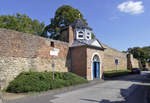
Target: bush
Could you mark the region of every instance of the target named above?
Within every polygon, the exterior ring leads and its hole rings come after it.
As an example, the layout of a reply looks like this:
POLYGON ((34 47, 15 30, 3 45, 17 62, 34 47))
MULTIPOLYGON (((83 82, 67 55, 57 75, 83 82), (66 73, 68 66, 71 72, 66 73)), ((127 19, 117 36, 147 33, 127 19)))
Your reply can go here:
POLYGON ((61 88, 67 86, 75 85, 85 83, 87 82, 87 80, 81 77, 69 72, 56 72, 54 73, 55 77, 54 81, 52 78, 52 72, 23 72, 19 75, 11 82, 10 83, 6 90, 7 92, 16 93, 34 92, 38 92, 50 90, 50 89, 61 88))
POLYGON ((127 70, 113 70, 111 71, 104 71, 104 77, 110 78, 120 76, 127 75, 131 73, 131 71, 127 70))

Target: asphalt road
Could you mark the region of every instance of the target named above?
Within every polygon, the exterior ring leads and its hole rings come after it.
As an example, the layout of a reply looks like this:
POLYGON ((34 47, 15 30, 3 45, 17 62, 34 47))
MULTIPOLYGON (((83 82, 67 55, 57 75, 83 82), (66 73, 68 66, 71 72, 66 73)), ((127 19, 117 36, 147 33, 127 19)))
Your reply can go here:
POLYGON ((20 99, 6 102, 9 103, 146 103, 146 92, 150 83, 150 78, 140 75, 130 75, 128 76, 123 77, 112 79, 114 80, 107 80, 106 82, 97 84, 92 86, 87 87, 76 90, 63 93, 55 95, 51 95, 50 93, 46 93, 34 96, 27 97, 20 99))
POLYGON ((146 95, 148 90, 148 86, 139 86, 141 87, 137 87, 139 88, 135 91, 134 92, 130 97, 129 95, 129 99, 128 97, 125 102, 122 103, 147 103, 147 100, 146 95))

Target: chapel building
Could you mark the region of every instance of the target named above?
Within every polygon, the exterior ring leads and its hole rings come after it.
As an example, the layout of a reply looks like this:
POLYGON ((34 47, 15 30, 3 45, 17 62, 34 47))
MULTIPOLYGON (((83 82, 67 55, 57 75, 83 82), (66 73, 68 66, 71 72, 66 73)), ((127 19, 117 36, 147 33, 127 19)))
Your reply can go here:
POLYGON ((79 19, 70 26, 63 29, 61 33, 61 40, 64 41, 69 42, 70 46, 69 44, 71 59, 71 72, 72 72, 83 77, 84 77, 89 80, 93 80, 95 78, 100 78, 102 77, 103 69, 102 71, 103 66, 104 50, 105 49, 101 44, 98 39, 94 38, 93 40, 92 37, 92 28, 91 28, 80 19, 79 19))

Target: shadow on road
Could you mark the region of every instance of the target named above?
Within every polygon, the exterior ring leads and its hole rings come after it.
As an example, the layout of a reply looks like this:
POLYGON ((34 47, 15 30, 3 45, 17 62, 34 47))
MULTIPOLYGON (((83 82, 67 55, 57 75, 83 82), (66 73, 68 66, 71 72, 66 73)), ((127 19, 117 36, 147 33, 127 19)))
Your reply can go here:
POLYGON ((144 85, 134 84, 127 89, 120 89, 120 93, 121 97, 120 98, 124 99, 121 101, 111 101, 107 99, 100 100, 88 99, 89 98, 83 99, 83 98, 79 100, 87 101, 93 103, 148 103, 144 101, 146 101, 146 98, 147 100, 145 93, 146 95, 146 91, 148 91, 149 87, 148 85, 144 85), (135 88, 136 86, 136 90, 134 90, 131 88, 135 88))
POLYGON ((95 103, 122 103, 120 102, 115 102, 117 101, 111 102, 109 100, 105 100, 105 99, 101 101, 94 100, 88 99, 81 99, 83 100, 95 103))

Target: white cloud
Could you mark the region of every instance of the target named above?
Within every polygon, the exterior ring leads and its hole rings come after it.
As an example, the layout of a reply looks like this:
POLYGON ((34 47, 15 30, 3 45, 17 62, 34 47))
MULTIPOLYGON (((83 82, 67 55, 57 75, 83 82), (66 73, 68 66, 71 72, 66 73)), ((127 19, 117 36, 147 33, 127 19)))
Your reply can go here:
POLYGON ((117 8, 122 12, 126 13, 135 14, 140 14, 144 12, 144 6, 142 4, 144 3, 142 1, 138 1, 136 2, 132 1, 128 1, 126 2, 121 3, 123 4, 119 4, 117 8))

